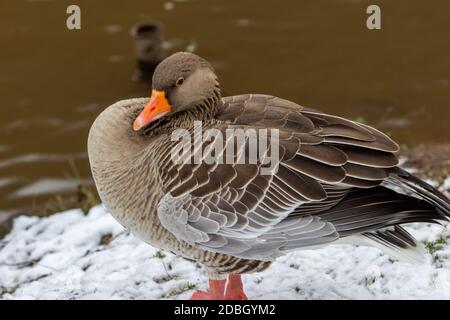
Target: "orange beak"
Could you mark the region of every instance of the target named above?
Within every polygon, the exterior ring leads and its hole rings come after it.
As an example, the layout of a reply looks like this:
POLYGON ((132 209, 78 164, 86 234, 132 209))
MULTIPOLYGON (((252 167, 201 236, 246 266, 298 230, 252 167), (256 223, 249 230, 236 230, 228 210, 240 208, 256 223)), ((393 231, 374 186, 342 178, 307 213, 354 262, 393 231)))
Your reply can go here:
POLYGON ((149 102, 145 105, 143 110, 135 120, 133 124, 133 129, 136 131, 140 130, 141 128, 162 117, 172 111, 172 107, 169 103, 163 91, 152 90, 152 94, 149 102))

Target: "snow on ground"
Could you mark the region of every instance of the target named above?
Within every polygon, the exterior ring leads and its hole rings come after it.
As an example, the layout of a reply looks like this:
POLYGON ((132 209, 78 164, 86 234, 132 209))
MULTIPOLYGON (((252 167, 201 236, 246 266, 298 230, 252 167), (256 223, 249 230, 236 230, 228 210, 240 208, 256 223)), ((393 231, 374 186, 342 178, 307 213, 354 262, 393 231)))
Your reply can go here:
MULTIPOLYGON (((86 216, 79 210, 71 210, 44 218, 22 216, 15 219, 13 229, 0 243, 0 299, 188 299, 194 290, 205 289, 207 281, 206 272, 201 266, 167 252, 160 251, 142 242, 124 230, 101 206, 96 206, 86 216)), ((249 299, 450 299, 450 225, 410 224, 407 229, 421 241, 426 243, 427 251, 426 261, 421 264, 411 264, 404 262, 394 261, 377 249, 347 245, 336 245, 313 251, 298 251, 277 259, 269 269, 261 273, 243 276, 249 299)))

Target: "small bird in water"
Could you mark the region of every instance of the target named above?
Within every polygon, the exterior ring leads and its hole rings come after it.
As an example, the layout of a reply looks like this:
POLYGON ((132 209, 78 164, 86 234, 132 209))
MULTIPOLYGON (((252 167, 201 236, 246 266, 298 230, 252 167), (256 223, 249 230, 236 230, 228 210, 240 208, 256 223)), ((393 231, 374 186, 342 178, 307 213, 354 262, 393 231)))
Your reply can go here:
POLYGON ((148 21, 146 22, 141 22, 134 25, 131 29, 130 33, 134 41, 134 44, 137 57, 137 69, 133 79, 137 81, 142 81, 150 84, 156 66, 165 58, 164 44, 163 29, 161 23, 154 21, 148 21))
POLYGON ((450 201, 436 189, 398 167, 398 145, 384 134, 370 126, 325 113, 270 95, 250 94, 222 97, 218 78, 211 64, 195 54, 180 52, 172 55, 160 63, 154 72, 151 98, 130 99, 117 102, 102 112, 91 127, 88 142, 88 153, 93 176, 101 199, 110 212, 119 222, 144 241, 156 247, 170 251, 203 264, 209 273, 209 291, 194 292, 191 299, 246 299, 241 275, 266 270, 274 259, 295 250, 316 248, 339 242, 359 244, 377 247, 397 258, 416 260, 422 256, 421 246, 400 224, 414 222, 433 222, 450 219, 450 201), (220 139, 228 130, 253 131, 258 137, 269 130, 277 130, 278 142, 270 151, 278 153, 276 170, 264 172, 263 160, 249 161, 247 153, 252 149, 250 136, 234 146, 234 139, 220 139), (182 128, 193 140, 186 139, 199 161, 177 162, 172 155, 179 145, 171 133, 182 128), (244 153, 244 161, 218 161, 221 152, 194 152, 199 149, 206 150, 216 142, 223 144, 225 150, 232 152, 231 160, 244 153), (203 130, 213 130, 214 134, 207 139, 196 140, 201 146, 195 146, 196 126, 200 120, 203 130))

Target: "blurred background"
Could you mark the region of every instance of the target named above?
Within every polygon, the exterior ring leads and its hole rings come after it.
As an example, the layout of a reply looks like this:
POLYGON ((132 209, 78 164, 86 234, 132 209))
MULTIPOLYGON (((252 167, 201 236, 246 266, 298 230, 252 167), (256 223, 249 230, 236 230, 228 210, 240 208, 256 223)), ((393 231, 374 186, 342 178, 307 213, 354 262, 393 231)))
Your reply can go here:
POLYGON ((166 54, 182 50, 193 51, 211 61, 219 75, 224 95, 247 93, 262 93, 276 95, 330 113, 369 123, 388 133, 406 149, 421 143, 450 142, 450 0, 376 1, 381 8, 382 30, 366 29, 366 9, 373 1, 353 0, 304 1, 276 1, 182 0, 174 1, 144 0, 126 1, 1 0, 0 7, 0 222, 21 211, 40 215, 74 206, 89 206, 97 201, 91 180, 86 148, 87 135, 92 122, 103 109, 117 100, 133 97, 148 96, 151 89, 149 83, 132 81, 136 68, 136 57, 129 29, 138 21, 157 20, 163 25, 166 54), (66 29, 66 7, 76 3, 81 9, 81 30, 66 29))

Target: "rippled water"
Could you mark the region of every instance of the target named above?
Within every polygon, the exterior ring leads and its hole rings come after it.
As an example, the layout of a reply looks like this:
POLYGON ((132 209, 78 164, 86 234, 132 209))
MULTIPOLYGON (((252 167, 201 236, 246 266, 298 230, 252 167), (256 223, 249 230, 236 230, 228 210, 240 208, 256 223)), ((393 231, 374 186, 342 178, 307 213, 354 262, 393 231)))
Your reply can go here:
POLYGON ((390 133, 401 143, 412 145, 422 142, 450 141, 450 0, 391 2, 382 4, 382 31, 369 31, 365 26, 366 8, 372 2, 353 0, 303 1, 214 1, 200 0, 167 2, 151 0, 125 1, 77 1, 82 10, 82 31, 70 31, 65 28, 66 8, 73 1, 49 0, 2 0, 0 4, 0 98, 0 220, 11 212, 29 209, 56 194, 70 192, 77 185, 66 176, 74 174, 70 162, 74 163, 85 183, 90 176, 86 152, 86 139, 90 124, 102 109, 117 100, 130 97, 146 96, 150 90, 147 85, 132 81, 135 62, 129 29, 137 21, 155 19, 163 22, 170 52, 191 48, 214 64, 220 77, 224 94, 229 95, 248 92, 273 94, 332 113, 352 118, 360 117, 390 133))

